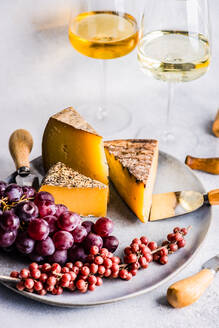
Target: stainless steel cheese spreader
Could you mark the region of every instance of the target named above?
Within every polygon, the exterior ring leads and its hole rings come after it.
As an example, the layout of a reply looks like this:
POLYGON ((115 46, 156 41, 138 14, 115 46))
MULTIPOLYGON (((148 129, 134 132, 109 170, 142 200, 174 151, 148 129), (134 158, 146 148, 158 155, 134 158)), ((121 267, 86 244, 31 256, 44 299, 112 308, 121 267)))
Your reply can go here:
POLYGON ((185 279, 179 281, 173 284, 168 288, 167 293, 167 300, 173 307, 178 308, 184 307, 192 304, 197 301, 206 290, 213 280, 214 276, 219 270, 219 254, 209 260, 202 266, 202 270, 196 274, 192 276, 185 279))
POLYGON ((201 193, 196 191, 182 191, 172 192, 157 194, 153 194, 152 199, 152 204, 149 221, 154 221, 178 216, 190 213, 198 209, 204 205, 206 206, 215 205, 219 205, 219 189, 210 191, 206 194, 201 193))
POLYGON ((39 180, 37 176, 31 173, 29 158, 29 155, 32 149, 33 145, 33 139, 30 133, 26 130, 22 129, 17 129, 19 130, 14 131, 10 137, 9 142, 9 149, 17 170, 13 173, 7 178, 8 183, 16 183, 21 186, 32 186, 36 189, 40 188, 39 187, 39 180))

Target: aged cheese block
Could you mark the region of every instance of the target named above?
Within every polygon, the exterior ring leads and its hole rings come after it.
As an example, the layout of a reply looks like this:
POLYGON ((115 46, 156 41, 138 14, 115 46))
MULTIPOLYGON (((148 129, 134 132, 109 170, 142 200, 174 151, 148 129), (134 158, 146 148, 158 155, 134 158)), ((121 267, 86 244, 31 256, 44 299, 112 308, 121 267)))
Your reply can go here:
POLYGON ((49 192, 54 196, 56 204, 63 204, 67 206, 69 210, 80 214, 85 216, 89 215, 100 216, 105 216, 107 211, 108 186, 102 183, 85 176, 66 166, 65 164, 59 162, 52 166, 49 170, 41 185, 40 191, 45 191, 49 192))
POLYGON ((156 176, 158 157, 158 141, 154 140, 138 140, 133 139, 129 140, 121 140, 107 141, 104 143, 109 169, 110 177, 118 192, 123 199, 130 208, 142 222, 148 221, 150 211, 152 202, 152 196, 153 188, 156 176))
POLYGON ((58 162, 64 163, 78 172, 108 185, 108 168, 105 155, 102 137, 97 134, 96 132, 73 108, 69 107, 51 117, 48 122, 44 132, 42 146, 42 154, 45 171, 47 172, 50 167, 58 162))

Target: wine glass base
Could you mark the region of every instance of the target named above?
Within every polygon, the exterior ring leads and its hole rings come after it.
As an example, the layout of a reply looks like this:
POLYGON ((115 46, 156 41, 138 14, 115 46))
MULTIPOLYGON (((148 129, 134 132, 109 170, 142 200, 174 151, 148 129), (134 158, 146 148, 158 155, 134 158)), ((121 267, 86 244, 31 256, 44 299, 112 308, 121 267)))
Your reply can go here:
POLYGON ((164 128, 160 128, 152 124, 147 124, 147 126, 140 129, 136 136, 139 139, 157 139, 159 142, 159 149, 166 152, 176 156, 181 157, 185 156, 192 152, 196 146, 198 141, 197 137, 194 133, 191 128, 187 127, 180 126, 176 126, 172 128, 168 131, 164 128))
POLYGON ((102 135, 104 137, 110 137, 116 133, 120 132, 129 126, 131 122, 132 118, 131 113, 124 107, 120 105, 116 104, 108 104, 104 108, 103 112, 97 105, 83 105, 78 107, 78 111, 87 122, 96 130, 98 134, 102 135))

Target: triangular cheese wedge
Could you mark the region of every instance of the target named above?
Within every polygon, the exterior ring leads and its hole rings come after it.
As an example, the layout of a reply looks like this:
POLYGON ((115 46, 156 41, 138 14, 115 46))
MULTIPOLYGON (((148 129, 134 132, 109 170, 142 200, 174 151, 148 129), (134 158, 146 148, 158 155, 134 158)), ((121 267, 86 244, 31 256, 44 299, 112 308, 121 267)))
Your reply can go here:
POLYGON ((54 196, 55 202, 57 204, 63 204, 67 206, 69 210, 85 216, 89 215, 98 216, 105 216, 107 211, 108 190, 108 186, 102 183, 85 176, 79 173, 68 167, 64 164, 59 162, 50 168, 46 176, 43 181, 41 186, 40 191, 46 191, 50 193, 54 196))
POLYGON ((69 107, 51 117, 48 122, 44 132, 42 146, 42 154, 45 172, 47 172, 50 167, 58 162, 61 162, 72 168, 82 174, 105 184, 108 184, 108 168, 105 155, 102 137, 98 135, 96 131, 71 107, 69 107))
POLYGON ((104 143, 107 160, 109 168, 110 177, 119 194, 130 208, 142 222, 148 221, 152 202, 152 193, 156 175, 158 159, 158 141, 154 140, 144 140, 133 139, 129 140, 119 140, 107 141, 104 143))

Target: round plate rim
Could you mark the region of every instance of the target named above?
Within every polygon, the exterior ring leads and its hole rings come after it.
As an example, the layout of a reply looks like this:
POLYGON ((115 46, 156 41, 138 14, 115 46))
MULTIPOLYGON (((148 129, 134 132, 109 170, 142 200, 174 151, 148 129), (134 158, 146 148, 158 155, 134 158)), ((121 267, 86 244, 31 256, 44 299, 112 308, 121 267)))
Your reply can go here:
MULTIPOLYGON (((170 274, 165 278, 156 284, 150 287, 140 290, 141 291, 131 293, 131 294, 102 301, 98 301, 87 303, 79 303, 77 304, 65 302, 61 303, 53 300, 45 299, 41 296, 36 294, 32 294, 24 291, 19 291, 9 284, 1 282, 1 284, 19 294, 26 297, 39 302, 43 303, 47 305, 54 306, 70 308, 86 308, 101 305, 113 303, 118 302, 135 297, 145 294, 159 287, 164 284, 175 276, 191 263, 194 258, 200 250, 207 235, 212 222, 212 210, 210 206, 209 211, 209 223, 202 240, 201 240, 199 245, 194 252, 186 262, 177 269, 170 274)), ((175 157, 163 151, 159 151, 159 154, 163 154, 162 155, 172 159, 181 165, 184 165, 185 169, 193 175, 202 188, 204 192, 206 192, 205 188, 200 180, 191 169, 175 157)), ((40 159, 40 156, 31 161, 31 163, 40 159)))

